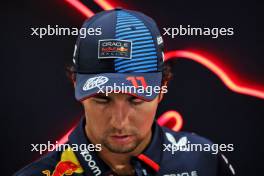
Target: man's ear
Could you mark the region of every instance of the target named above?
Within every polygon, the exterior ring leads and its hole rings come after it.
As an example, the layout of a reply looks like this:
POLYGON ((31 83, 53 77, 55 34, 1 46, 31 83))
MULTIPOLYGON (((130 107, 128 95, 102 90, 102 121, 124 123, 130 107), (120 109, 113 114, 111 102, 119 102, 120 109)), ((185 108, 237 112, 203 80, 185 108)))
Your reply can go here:
POLYGON ((167 87, 168 81, 165 81, 161 87, 161 92, 159 93, 158 98, 158 100, 159 104, 162 100, 164 96, 164 92, 163 94, 162 89, 163 91, 162 87, 165 87, 163 86, 167 87))

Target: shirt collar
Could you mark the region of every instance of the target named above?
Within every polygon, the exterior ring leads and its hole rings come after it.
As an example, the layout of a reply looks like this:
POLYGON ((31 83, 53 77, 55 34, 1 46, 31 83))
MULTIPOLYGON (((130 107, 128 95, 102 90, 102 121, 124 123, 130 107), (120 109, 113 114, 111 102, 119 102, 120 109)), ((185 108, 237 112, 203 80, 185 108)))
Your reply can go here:
MULTIPOLYGON (((137 160, 141 161, 146 165, 151 168, 154 172, 158 172, 160 168, 160 164, 162 157, 162 149, 163 135, 161 127, 155 122, 154 123, 152 127, 152 135, 150 144, 147 147, 143 152, 133 159, 133 160, 137 160)), ((106 173, 112 172, 110 168, 103 160, 99 158, 98 153, 95 151, 89 151, 87 150, 83 151, 77 150, 79 151, 73 151, 76 153, 77 157, 85 172, 90 175, 105 175, 106 173)), ((79 124, 73 131, 70 135, 69 138, 69 144, 72 145, 78 145, 78 146, 86 144, 87 145, 91 144, 91 143, 87 137, 85 131, 85 118, 82 118, 82 119, 79 124)))
POLYGON ((155 122, 154 123, 152 127, 152 136, 150 144, 147 147, 142 153, 137 156, 138 160, 139 159, 149 166, 155 171, 158 172, 160 168, 160 165, 162 157, 162 151, 163 151, 162 147, 163 139, 163 135, 161 127, 155 122))

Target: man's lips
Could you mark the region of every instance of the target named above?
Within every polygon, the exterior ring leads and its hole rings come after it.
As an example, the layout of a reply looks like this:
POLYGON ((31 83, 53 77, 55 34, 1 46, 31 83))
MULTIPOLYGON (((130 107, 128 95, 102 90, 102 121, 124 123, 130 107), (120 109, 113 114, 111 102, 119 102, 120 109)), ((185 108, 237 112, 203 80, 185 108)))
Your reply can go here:
POLYGON ((133 135, 113 135, 109 137, 116 142, 121 143, 127 143, 131 141, 133 137, 133 135))

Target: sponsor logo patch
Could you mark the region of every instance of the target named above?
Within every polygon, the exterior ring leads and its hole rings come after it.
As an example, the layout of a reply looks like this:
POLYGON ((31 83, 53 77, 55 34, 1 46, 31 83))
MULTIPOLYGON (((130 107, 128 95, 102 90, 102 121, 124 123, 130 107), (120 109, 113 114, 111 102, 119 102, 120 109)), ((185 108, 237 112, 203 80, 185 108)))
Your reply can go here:
POLYGON ((106 40, 99 40, 98 47, 98 57, 99 59, 112 58, 116 58, 131 59, 131 55, 132 41, 124 40, 108 39, 104 39, 106 40))
POLYGON ((87 149, 85 150, 84 150, 80 153, 83 157, 86 162, 87 160, 87 164, 92 171, 94 175, 94 176, 98 176, 102 174, 102 172, 98 166, 97 165, 92 156, 87 149))
POLYGON ((63 152, 61 156, 61 159, 57 164, 52 174, 50 170, 46 170, 42 171, 43 174, 47 176, 61 176, 68 175, 68 176, 72 175, 76 173, 78 174, 82 174, 84 171, 81 166, 77 158, 71 148, 69 148, 63 152))
POLYGON ((89 78, 85 83, 83 87, 83 90, 86 91, 90 90, 96 87, 98 87, 106 83, 106 81, 107 83, 109 79, 107 77, 103 76, 97 76, 95 77, 89 78))

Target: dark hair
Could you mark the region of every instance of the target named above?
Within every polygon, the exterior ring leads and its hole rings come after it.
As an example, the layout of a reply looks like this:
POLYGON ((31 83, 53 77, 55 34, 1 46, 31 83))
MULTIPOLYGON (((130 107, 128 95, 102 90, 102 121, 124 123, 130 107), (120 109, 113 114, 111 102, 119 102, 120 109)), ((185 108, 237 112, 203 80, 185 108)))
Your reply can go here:
POLYGON ((163 86, 166 82, 169 83, 173 78, 172 66, 173 62, 167 61, 168 62, 164 62, 162 72, 162 84, 163 86))
MULTIPOLYGON (((173 78, 172 67, 172 62, 171 62, 168 61, 163 64, 162 75, 162 85, 163 85, 167 82, 168 82, 173 78)), ((66 65, 66 74, 69 79, 73 84, 76 80, 76 72, 73 70, 75 70, 73 65, 66 65)))

